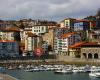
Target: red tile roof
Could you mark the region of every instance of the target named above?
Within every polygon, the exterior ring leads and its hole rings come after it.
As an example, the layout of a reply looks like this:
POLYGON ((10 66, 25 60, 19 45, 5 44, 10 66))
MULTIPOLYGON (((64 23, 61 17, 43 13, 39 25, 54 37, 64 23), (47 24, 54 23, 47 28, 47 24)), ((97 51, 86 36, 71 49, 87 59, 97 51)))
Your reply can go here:
POLYGON ((82 47, 80 46, 86 43, 87 42, 77 42, 79 43, 75 43, 74 45, 69 46, 69 48, 75 48, 82 47))
POLYGON ((15 42, 17 41, 11 40, 0 40, 0 42, 15 42))
POLYGON ((71 32, 69 33, 64 34, 60 37, 62 38, 66 38, 70 36, 70 35, 77 34, 77 32, 71 32))
POLYGON ((95 45, 98 45, 97 42, 88 42, 82 45, 91 45, 89 46, 93 45, 91 46, 95 45))
POLYGON ((9 27, 4 30, 9 31, 18 31, 19 33, 20 29, 21 28, 15 27, 9 27))
POLYGON ((69 48, 79 48, 83 46, 91 46, 100 45, 95 42, 77 42, 79 43, 75 43, 74 45, 69 46, 69 48))

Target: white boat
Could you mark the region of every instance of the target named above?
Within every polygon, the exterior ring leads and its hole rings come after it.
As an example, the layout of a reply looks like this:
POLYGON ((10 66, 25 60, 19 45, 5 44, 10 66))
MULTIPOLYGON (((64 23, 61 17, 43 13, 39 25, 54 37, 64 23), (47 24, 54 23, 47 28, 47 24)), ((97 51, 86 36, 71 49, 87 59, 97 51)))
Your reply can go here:
POLYGON ((97 66, 92 66, 91 69, 91 73, 89 73, 89 76, 92 77, 100 77, 100 71, 99 73, 96 67, 97 66))
POLYGON ((85 69, 85 72, 91 72, 91 67, 88 65, 86 65, 84 69, 85 69))
POLYGON ((72 73, 72 70, 66 69, 62 69, 60 70, 56 70, 55 73, 64 74, 72 73))
POLYGON ((75 73, 79 72, 79 68, 75 66, 73 66, 72 71, 75 73))
POLYGON ((78 67, 78 72, 85 72, 85 67, 78 67))
POLYGON ((26 72, 33 72, 33 69, 25 69, 27 70, 23 70, 26 72))

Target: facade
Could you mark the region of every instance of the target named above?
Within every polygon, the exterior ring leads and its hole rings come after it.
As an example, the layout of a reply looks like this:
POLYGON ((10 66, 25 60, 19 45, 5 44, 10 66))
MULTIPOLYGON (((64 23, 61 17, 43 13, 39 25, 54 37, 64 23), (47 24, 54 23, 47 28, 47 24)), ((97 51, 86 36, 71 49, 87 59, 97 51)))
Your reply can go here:
POLYGON ((69 55, 68 50, 69 52, 69 46, 74 45, 76 43, 80 42, 81 40, 81 38, 79 34, 75 32, 72 32, 64 34, 61 36, 61 42, 60 49, 62 50, 59 52, 67 55, 69 55))
POLYGON ((48 32, 48 26, 42 25, 36 25, 32 27, 32 33, 35 33, 37 35, 41 35, 47 32, 48 32))
POLYGON ((74 31, 80 31, 85 30, 85 31, 90 29, 90 22, 87 20, 76 20, 74 24, 74 31))
POLYGON ((16 27, 9 27, 7 28, 6 28, 2 30, 0 30, 0 40, 11 40, 20 41, 20 29, 16 27))
POLYGON ((53 29, 49 29, 48 33, 45 33, 43 36, 42 34, 43 41, 47 42, 48 45, 51 46, 51 47, 53 51, 53 46, 54 42, 53 44, 54 36, 54 29, 52 28, 53 29))
POLYGON ((93 32, 92 30, 90 34, 89 32, 89 40, 92 42, 96 42, 100 43, 100 30, 94 30, 93 32))
POLYGON ((81 45, 85 44, 87 42, 83 42, 81 41, 79 42, 78 42, 70 46, 69 47, 69 52, 68 50, 69 56, 70 56, 74 58, 80 58, 81 56, 81 45))
POLYGON ((54 51, 56 54, 59 53, 60 46, 61 44, 60 45, 61 41, 60 37, 64 34, 69 32, 71 31, 66 28, 54 28, 54 51))
POLYGON ((31 33, 33 32, 27 32, 25 38, 25 44, 24 42, 25 46, 25 50, 23 51, 26 52, 22 54, 26 55, 28 52, 33 53, 36 48, 41 47, 42 47, 42 38, 41 37, 36 35, 36 34, 31 33))
POLYGON ((74 25, 74 21, 77 19, 67 18, 63 20, 60 22, 60 27, 67 27, 71 29, 73 29, 74 25))
POLYGON ((19 46, 17 42, 16 41, 8 40, 0 40, 0 57, 6 57, 10 56, 13 57, 19 55, 19 46))
POLYGON ((81 46, 81 58, 84 59, 100 59, 100 45, 96 43, 92 43, 94 42, 90 43, 85 43, 85 44, 81 46))

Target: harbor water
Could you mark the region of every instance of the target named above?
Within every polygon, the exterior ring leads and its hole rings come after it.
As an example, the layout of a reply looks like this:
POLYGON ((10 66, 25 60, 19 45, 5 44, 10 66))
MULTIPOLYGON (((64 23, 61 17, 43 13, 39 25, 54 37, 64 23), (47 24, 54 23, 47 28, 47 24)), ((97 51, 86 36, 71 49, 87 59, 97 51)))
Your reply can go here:
POLYGON ((89 76, 89 73, 79 73, 65 74, 56 74, 52 71, 47 71, 33 72, 26 72, 23 70, 6 70, 6 73, 18 79, 19 80, 100 80, 100 78, 92 77, 89 76))

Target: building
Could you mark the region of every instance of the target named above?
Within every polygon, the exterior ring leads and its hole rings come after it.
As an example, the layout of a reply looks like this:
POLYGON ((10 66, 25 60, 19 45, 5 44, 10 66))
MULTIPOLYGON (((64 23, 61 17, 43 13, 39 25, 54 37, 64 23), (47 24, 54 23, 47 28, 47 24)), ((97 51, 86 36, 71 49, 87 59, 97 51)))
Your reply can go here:
POLYGON ((100 59, 100 44, 95 43, 91 42, 90 42, 83 44, 81 47, 81 58, 84 59, 100 59))
POLYGON ((89 34, 89 41, 93 42, 97 42, 100 43, 100 30, 93 30, 95 31, 91 31, 89 34))
POLYGON ((59 52, 59 46, 61 45, 60 42, 61 41, 60 37, 64 34, 72 31, 68 30, 68 28, 54 28, 54 41, 53 39, 54 43, 54 48, 53 46, 54 50, 54 53, 58 54, 59 52))
POLYGON ((54 42, 53 44, 54 36, 54 28, 52 28, 48 30, 48 33, 44 33, 46 34, 42 35, 43 41, 47 42, 48 46, 52 47, 51 48, 51 50, 53 50, 53 46, 54 42))
POLYGON ((68 53, 70 57, 75 58, 80 58, 81 56, 80 52, 81 54, 81 45, 82 45, 87 42, 83 42, 81 41, 79 42, 78 42, 70 46, 69 45, 69 49, 68 53))
POLYGON ((41 35, 47 32, 48 32, 48 26, 46 25, 36 25, 32 27, 32 33, 35 33, 37 35, 41 35))
POLYGON ((9 57, 7 56, 12 57, 14 57, 18 55, 19 55, 19 47, 18 42, 11 40, 0 40, 0 57, 9 57))
POLYGON ((74 31, 80 31, 85 30, 83 31, 90 30, 90 24, 89 20, 76 20, 74 24, 74 31))
POLYGON ((28 54, 26 53, 30 53, 32 55, 35 49, 39 47, 42 47, 42 41, 43 43, 42 38, 41 36, 36 36, 38 35, 31 33, 33 32, 27 32, 25 38, 25 44, 24 42, 25 46, 25 50, 23 51, 24 53, 23 52, 24 56, 28 54))
POLYGON ((66 27, 73 30, 74 24, 74 22, 76 19, 71 18, 67 18, 63 20, 60 22, 60 27, 66 27))
POLYGON ((20 29, 16 27, 10 27, 0 30, 0 39, 3 40, 11 40, 20 41, 20 29))
POLYGON ((60 43, 60 47, 59 45, 60 52, 61 54, 65 54, 69 56, 69 52, 68 54, 69 50, 69 46, 74 45, 76 43, 80 42, 81 40, 81 38, 79 34, 75 32, 71 32, 69 33, 64 34, 61 36, 60 43))
POLYGON ((100 44, 98 44, 95 42, 77 42, 79 43, 75 43, 74 45, 69 46, 69 56, 73 57, 74 58, 88 59, 100 59, 100 44))

